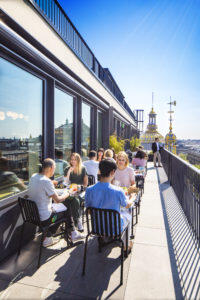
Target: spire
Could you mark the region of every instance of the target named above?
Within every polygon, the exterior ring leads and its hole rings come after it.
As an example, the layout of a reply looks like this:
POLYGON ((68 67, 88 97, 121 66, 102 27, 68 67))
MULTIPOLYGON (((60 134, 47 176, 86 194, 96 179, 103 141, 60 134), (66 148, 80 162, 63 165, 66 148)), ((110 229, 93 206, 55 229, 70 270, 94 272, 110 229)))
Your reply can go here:
POLYGON ((153 104, 154 106, 154 92, 152 92, 152 108, 150 112, 150 114, 155 114, 153 104))

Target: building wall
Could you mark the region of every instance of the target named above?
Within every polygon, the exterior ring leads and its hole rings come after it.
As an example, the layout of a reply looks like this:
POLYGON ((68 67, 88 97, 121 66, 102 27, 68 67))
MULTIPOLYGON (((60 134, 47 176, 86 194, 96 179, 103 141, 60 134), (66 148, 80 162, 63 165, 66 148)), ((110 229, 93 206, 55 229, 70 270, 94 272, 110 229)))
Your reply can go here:
POLYGON ((52 53, 58 58, 69 68, 77 75, 83 80, 108 102, 110 106, 114 106, 131 124, 133 120, 125 110, 99 81, 84 65, 58 35, 48 24, 27 1, 21 0, 15 0, 9 1, 5 0, 1 0, 0 7, 11 17, 44 46, 52 53))
MULTIPOLYGON (((38 165, 43 158, 48 157, 55 158, 55 151, 64 149, 65 157, 72 151, 80 152, 84 157, 89 149, 96 149, 101 146, 107 148, 109 144, 109 136, 113 132, 116 125, 120 136, 129 138, 136 133, 135 122, 125 110, 93 74, 83 64, 55 32, 33 8, 28 1, 18 0, 0 0, 0 8, 22 27, 19 35, 1 14, 0 27, 0 36, 1 40, 0 51, 1 74, 4 78, 4 88, 1 106, 0 127, 5 118, 9 121, 5 126, 6 130, 0 134, 0 157, 5 156, 8 160, 8 170, 12 179, 17 178, 22 179, 26 188, 31 175, 39 170, 38 165), (87 84, 90 89, 83 87, 77 79, 49 59, 34 46, 25 40, 24 29, 62 62, 66 67, 87 84), (21 125, 22 130, 31 129, 22 137, 14 138, 15 123, 23 120, 29 121, 21 125), (66 118, 56 118, 62 111, 66 112, 66 118), (2 112, 2 107, 6 104, 11 105, 2 112), (12 135, 6 136, 8 129, 12 131, 12 135), (39 128, 37 134, 33 134, 36 128, 39 128), (100 127, 104 135, 98 132, 100 127), (23 108, 19 107, 23 100, 23 108), (116 121, 114 126, 114 117, 116 121)), ((1 186, 0 195, 0 252, 1 260, 16 251, 22 220, 17 202, 18 197, 27 194, 27 190, 20 189, 19 185, 15 183, 12 188, 1 186)), ((25 240, 32 238, 35 229, 29 228, 25 233, 25 240)), ((63 174, 58 171, 58 176, 63 174)))

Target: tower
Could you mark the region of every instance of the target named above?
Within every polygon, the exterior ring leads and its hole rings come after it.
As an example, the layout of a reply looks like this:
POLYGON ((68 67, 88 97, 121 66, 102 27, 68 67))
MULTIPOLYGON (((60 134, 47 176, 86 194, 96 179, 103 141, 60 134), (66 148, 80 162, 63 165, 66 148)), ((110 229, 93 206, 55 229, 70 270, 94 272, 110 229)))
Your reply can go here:
POLYGON ((149 114, 149 120, 146 131, 145 132, 141 137, 141 142, 145 149, 146 150, 151 150, 151 146, 153 142, 154 142, 156 137, 158 137, 162 143, 164 141, 164 137, 158 132, 158 128, 156 124, 156 119, 157 115, 155 111, 154 110, 154 93, 152 93, 152 106, 151 110, 149 114))
POLYGON ((170 120, 169 132, 166 136, 165 139, 166 149, 167 149, 175 154, 176 154, 176 137, 174 133, 173 135, 172 128, 172 123, 173 119, 172 118, 172 113, 173 115, 174 111, 172 111, 172 105, 176 106, 176 101, 173 101, 172 103, 171 97, 170 95, 170 102, 168 103, 170 106, 170 110, 168 112, 170 115, 169 122, 170 120))

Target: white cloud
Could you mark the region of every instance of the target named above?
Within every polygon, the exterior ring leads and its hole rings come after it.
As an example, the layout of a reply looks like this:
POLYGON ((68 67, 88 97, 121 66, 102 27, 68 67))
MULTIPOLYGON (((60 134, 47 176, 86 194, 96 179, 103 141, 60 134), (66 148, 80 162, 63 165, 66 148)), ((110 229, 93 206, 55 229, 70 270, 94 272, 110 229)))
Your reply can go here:
POLYGON ((6 115, 14 120, 19 119, 25 119, 23 120, 28 121, 28 116, 26 116, 21 113, 18 114, 18 113, 10 111, 7 111, 6 115))
POLYGON ((0 111, 0 120, 4 120, 5 118, 5 113, 2 111, 0 111))

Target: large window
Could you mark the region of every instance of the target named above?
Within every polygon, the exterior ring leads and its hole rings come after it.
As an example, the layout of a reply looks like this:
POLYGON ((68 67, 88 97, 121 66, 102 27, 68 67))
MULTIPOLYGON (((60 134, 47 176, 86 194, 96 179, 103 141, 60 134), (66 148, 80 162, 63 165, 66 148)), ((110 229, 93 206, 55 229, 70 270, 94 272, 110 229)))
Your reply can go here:
POLYGON ((90 149, 90 114, 91 110, 90 106, 84 103, 82 103, 82 131, 81 150, 81 154, 83 158, 83 160, 86 158, 90 149))
POLYGON ((55 156, 56 166, 55 175, 59 176, 64 174, 64 170, 68 165, 67 160, 68 162, 73 146, 73 97, 57 88, 55 90, 55 156))
POLYGON ((98 114, 97 127, 97 147, 100 148, 102 147, 102 124, 103 120, 102 116, 103 117, 101 112, 99 111, 98 110, 98 114))
POLYGON ((33 173, 38 172, 41 155, 42 129, 42 90, 43 84, 42 80, 25 71, 11 63, 1 58, 0 59, 0 200, 17 193, 26 189, 28 184, 29 179, 33 173))

